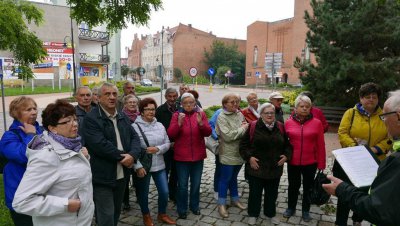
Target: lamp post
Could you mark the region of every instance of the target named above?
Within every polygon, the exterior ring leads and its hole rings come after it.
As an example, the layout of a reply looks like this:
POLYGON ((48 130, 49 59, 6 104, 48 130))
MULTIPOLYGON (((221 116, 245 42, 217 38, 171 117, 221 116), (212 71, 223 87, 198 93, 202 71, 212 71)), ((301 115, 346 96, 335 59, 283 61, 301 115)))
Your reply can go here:
POLYGON ((164 69, 163 62, 164 64, 163 57, 163 38, 164 30, 164 26, 162 26, 161 35, 161 71, 160 69, 161 75, 160 73, 161 81, 161 104, 163 103, 162 99, 164 84, 164 69))
MULTIPOLYGON (((77 79, 76 72, 75 55, 74 35, 73 28, 73 20, 70 14, 70 25, 71 35, 70 40, 71 38, 72 55, 73 63, 73 90, 74 94, 76 93, 77 79)), ((66 37, 70 37, 69 36, 66 36, 64 39, 64 45, 66 45, 65 39, 66 37)), ((71 4, 70 6, 70 11, 71 9, 71 4)))

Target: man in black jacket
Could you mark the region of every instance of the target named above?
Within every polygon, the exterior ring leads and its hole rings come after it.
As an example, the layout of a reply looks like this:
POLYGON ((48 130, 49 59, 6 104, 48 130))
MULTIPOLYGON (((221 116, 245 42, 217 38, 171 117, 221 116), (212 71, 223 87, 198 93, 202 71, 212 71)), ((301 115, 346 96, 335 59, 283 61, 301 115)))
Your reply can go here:
POLYGON ((134 159, 138 159, 140 154, 140 141, 129 120, 125 115, 117 111, 116 107, 118 92, 117 87, 109 83, 105 83, 100 87, 99 94, 99 107, 87 114, 84 121, 83 134, 86 142, 86 146, 90 154, 90 160, 92 173, 93 189, 93 197, 96 207, 96 218, 98 226, 116 226, 119 219, 125 187, 125 181, 129 178, 128 168, 133 167, 134 159))
MULTIPOLYGON (((74 96, 78 104, 75 107, 76 115, 78 119, 78 127, 79 125, 78 132, 81 137, 83 136, 82 130, 83 132, 83 122, 84 118, 88 112, 90 112, 96 105, 92 103, 92 93, 89 87, 85 86, 80 86, 82 87, 78 87, 74 96)), ((82 139, 81 142, 83 146, 85 146, 84 139, 82 139)))
POLYGON ((383 113, 379 116, 385 123, 389 134, 393 139, 393 153, 380 163, 377 174, 370 188, 369 194, 358 190, 357 188, 339 179, 332 176, 327 177, 333 182, 322 186, 329 194, 338 196, 348 204, 351 209, 366 220, 374 224, 389 226, 400 225, 400 213, 398 208, 400 201, 400 116, 400 89, 389 94, 389 99, 384 103, 383 113))

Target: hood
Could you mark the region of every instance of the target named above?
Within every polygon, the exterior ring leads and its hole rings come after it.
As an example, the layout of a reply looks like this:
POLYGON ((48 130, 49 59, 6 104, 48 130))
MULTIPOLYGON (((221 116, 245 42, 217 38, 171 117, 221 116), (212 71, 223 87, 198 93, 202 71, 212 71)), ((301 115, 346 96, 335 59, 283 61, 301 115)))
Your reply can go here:
POLYGON ((135 119, 135 123, 139 123, 138 124, 146 126, 149 125, 155 124, 157 122, 157 118, 156 120, 155 116, 152 122, 148 122, 144 121, 142 117, 140 116, 142 115, 138 116, 136 120, 135 119))

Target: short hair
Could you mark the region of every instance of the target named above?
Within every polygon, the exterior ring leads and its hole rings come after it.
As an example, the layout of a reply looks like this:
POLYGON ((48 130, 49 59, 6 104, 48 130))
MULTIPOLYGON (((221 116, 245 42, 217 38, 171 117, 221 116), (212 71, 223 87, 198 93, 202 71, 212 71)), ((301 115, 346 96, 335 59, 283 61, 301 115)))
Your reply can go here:
POLYGON ((137 103, 138 101, 138 99, 132 94, 131 94, 124 96, 122 99, 122 103, 125 104, 126 104, 127 100, 132 98, 136 100, 137 103))
POLYGON ((92 88, 92 94, 98 95, 99 89, 99 88, 100 87, 96 86, 92 88))
POLYGON ((388 93, 389 98, 388 99, 386 103, 389 109, 389 111, 396 111, 400 110, 400 88, 399 90, 393 91, 388 93))
POLYGON ((275 112, 275 106, 272 104, 267 102, 267 103, 262 104, 259 108, 258 111, 259 114, 261 114, 265 108, 272 108, 275 112))
POLYGON ((298 95, 295 100, 295 108, 297 108, 300 103, 301 102, 305 102, 309 104, 311 107, 312 103, 311 100, 308 96, 302 95, 298 95))
POLYGON ((258 97, 257 93, 253 92, 249 92, 247 96, 246 97, 247 101, 249 101, 250 97, 254 96, 258 98, 258 97))
POLYGON ((238 95, 233 93, 229 93, 225 95, 222 100, 222 106, 223 106, 227 103, 228 103, 229 100, 233 98, 234 99, 238 100, 239 101, 238 95))
POLYGON ((194 97, 196 99, 200 98, 199 97, 199 93, 195 90, 189 90, 188 93, 191 93, 194 97))
POLYGON ((167 88, 165 92, 165 96, 166 96, 170 93, 174 93, 178 94, 178 93, 177 89, 170 87, 168 88, 167 88))
POLYGON ((59 99, 54 103, 47 105, 47 107, 43 110, 42 115, 42 122, 43 126, 47 131, 49 126, 57 126, 59 120, 62 118, 70 116, 76 115, 76 112, 74 106, 66 101, 66 100, 59 99))
POLYGON ((30 103, 33 103, 37 108, 37 105, 33 98, 25 96, 21 96, 12 100, 9 106, 9 113, 11 117, 15 119, 19 119, 21 112, 21 110, 25 107, 30 103))
POLYGON ((79 86, 76 90, 74 96, 77 96, 81 89, 88 89, 91 95, 92 95, 92 92, 88 86, 79 86))
POLYGON ((181 101, 180 102, 182 103, 184 99, 189 98, 191 98, 195 101, 196 100, 194 96, 193 95, 193 94, 186 92, 188 93, 184 93, 181 97, 181 101))
POLYGON ((103 88, 106 87, 110 87, 114 88, 117 92, 117 96, 118 94, 118 89, 115 85, 111 83, 106 82, 102 84, 99 88, 98 96, 99 98, 103 95, 102 91, 103 93, 103 88))
POLYGON ((123 84, 123 89, 125 89, 127 85, 131 85, 134 86, 134 84, 132 82, 128 81, 124 83, 123 84))
POLYGON ((304 91, 299 94, 300 95, 306 96, 310 98, 311 102, 314 102, 314 96, 312 92, 308 91, 304 91))
POLYGON ((362 85, 361 86, 359 90, 359 97, 361 98, 369 95, 374 93, 377 94, 378 98, 382 95, 382 91, 379 85, 376 84, 372 82, 369 82, 362 85))
POLYGON ((140 101, 139 106, 139 112, 142 113, 144 112, 144 108, 151 104, 154 104, 155 108, 157 108, 157 104, 155 100, 153 98, 147 97, 149 98, 145 98, 140 101))

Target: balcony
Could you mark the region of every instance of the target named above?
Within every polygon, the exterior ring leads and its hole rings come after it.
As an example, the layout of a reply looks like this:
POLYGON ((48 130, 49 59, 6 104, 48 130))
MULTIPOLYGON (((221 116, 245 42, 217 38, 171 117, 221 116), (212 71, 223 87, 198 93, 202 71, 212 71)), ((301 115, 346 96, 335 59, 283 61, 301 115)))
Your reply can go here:
POLYGON ((83 53, 79 53, 80 55, 80 62, 85 63, 91 63, 104 64, 108 64, 110 61, 110 56, 108 55, 95 54, 83 53))
POLYGON ((81 28, 79 28, 79 33, 78 35, 80 39, 95 41, 107 43, 109 43, 110 36, 108 32, 104 32, 100 31, 92 30, 81 28))

